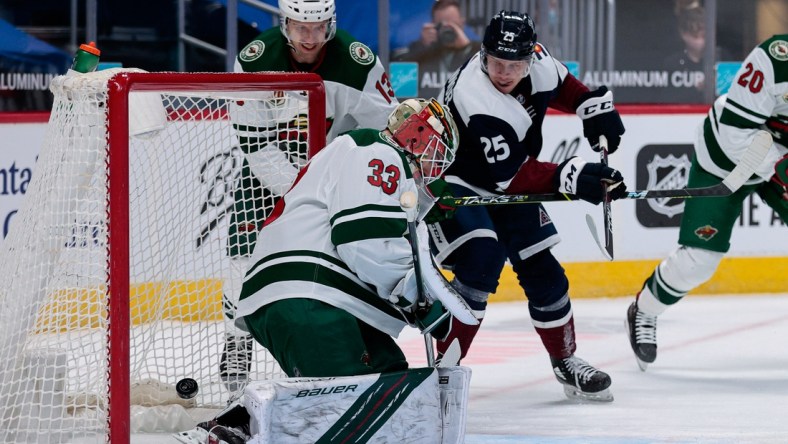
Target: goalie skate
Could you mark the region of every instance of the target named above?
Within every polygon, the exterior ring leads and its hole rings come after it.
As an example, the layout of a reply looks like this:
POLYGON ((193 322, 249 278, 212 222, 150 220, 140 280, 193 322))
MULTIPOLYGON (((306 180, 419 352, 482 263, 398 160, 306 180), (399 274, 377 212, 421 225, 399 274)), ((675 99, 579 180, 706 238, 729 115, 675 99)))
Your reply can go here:
POLYGON ((229 391, 234 393, 242 390, 248 384, 248 376, 251 369, 251 365, 253 349, 253 340, 251 336, 242 334, 237 335, 233 334, 226 334, 225 338, 224 349, 221 356, 219 368, 221 380, 229 391))
POLYGON ((556 378, 563 385, 565 394, 570 399, 578 401, 612 402, 614 398, 609 389, 611 382, 609 375, 597 369, 578 357, 573 355, 566 358, 560 359, 551 357, 551 361, 556 378))

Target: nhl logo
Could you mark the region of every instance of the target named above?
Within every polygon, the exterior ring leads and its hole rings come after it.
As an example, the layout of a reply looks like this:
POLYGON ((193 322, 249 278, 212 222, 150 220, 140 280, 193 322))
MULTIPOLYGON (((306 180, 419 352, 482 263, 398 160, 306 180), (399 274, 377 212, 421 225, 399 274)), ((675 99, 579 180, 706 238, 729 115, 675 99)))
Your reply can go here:
MULTIPOLYGON (((647 189, 677 189, 686 187, 688 179, 689 170, 691 163, 687 155, 684 154, 677 158, 672 153, 666 157, 655 155, 652 160, 646 166, 648 177, 647 189)), ((649 206, 656 212, 664 215, 670 218, 683 212, 684 203, 683 199, 665 198, 647 199, 649 206)))

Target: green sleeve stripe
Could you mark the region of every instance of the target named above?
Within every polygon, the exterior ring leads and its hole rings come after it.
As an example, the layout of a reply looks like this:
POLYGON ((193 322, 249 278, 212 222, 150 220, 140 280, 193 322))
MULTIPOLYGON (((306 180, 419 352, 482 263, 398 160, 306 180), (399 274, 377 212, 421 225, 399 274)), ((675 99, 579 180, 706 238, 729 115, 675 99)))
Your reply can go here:
POLYGON ((390 205, 368 204, 343 210, 335 214, 330 220, 330 224, 333 226, 339 218, 362 218, 364 217, 362 213, 369 212, 399 213, 403 219, 406 217, 404 212, 401 207, 390 205))
POLYGON ((747 129, 756 128, 760 126, 763 122, 759 123, 742 116, 731 110, 727 108, 724 108, 720 117, 719 118, 719 123, 725 124, 734 127, 738 128, 747 129))
POLYGON ((709 155, 714 163, 727 171, 731 171, 735 166, 733 162, 726 156, 719 144, 712 130, 710 121, 707 117, 704 122, 704 137, 709 155))
MULTIPOLYGON (((729 106, 733 109, 738 110, 740 114, 744 114, 750 116, 753 123, 758 124, 762 124, 769 116, 762 115, 755 112, 732 100, 728 97, 726 100, 726 111, 729 106)), ((727 113, 724 112, 723 111, 723 119, 727 113)), ((722 121, 723 124, 727 122, 722 121)))
POLYGON ((290 281, 312 282, 329 287, 334 288, 359 300, 390 316, 401 319, 399 312, 376 294, 343 274, 318 263, 304 262, 285 262, 271 265, 250 277, 244 283, 244 294, 250 295, 259 292, 268 285, 290 281))
POLYGON ((384 238, 398 238, 403 236, 406 230, 407 225, 405 219, 395 219, 379 217, 366 217, 368 218, 348 220, 337 224, 332 227, 331 236, 332 244, 339 245, 367 239, 384 238))
MULTIPOLYGON (((704 139, 708 154, 715 165, 729 172, 735 168, 735 164, 729 159, 720 146, 714 133, 712 130, 710 119, 706 118, 704 122, 704 139)), ((756 179, 758 176, 754 173, 751 179, 756 179)))

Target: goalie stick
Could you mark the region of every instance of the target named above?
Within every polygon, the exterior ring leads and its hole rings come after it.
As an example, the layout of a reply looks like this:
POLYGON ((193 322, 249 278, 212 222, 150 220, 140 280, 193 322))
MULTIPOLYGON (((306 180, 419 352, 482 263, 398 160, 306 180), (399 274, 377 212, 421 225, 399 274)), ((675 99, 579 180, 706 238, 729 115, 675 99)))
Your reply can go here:
MULTIPOLYGON (((753 174, 766 155, 772 144, 771 135, 765 131, 759 131, 737 165, 719 184, 706 187, 656 190, 645 190, 629 191, 620 199, 686 198, 727 196, 738 190, 753 174)), ((542 193, 538 194, 479 196, 442 197, 438 200, 443 204, 450 206, 466 206, 511 204, 574 201, 579 200, 577 196, 561 193, 542 193)))
MULTIPOLYGON (((425 301, 418 249, 418 244, 416 226, 416 219, 418 212, 418 198, 415 192, 407 191, 400 196, 400 205, 405 210, 407 221, 408 231, 410 235, 410 243, 412 251, 417 289, 417 301, 425 301)), ((427 358, 427 363, 429 367, 435 367, 435 355, 432 337, 430 331, 426 330, 422 332, 424 339, 427 358)))

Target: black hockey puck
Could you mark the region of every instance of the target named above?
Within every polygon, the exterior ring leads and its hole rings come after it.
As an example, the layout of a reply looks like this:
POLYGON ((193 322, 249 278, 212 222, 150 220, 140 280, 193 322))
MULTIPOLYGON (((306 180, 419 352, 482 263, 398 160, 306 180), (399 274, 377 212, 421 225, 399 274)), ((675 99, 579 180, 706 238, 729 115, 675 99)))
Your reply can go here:
POLYGON ((198 385, 195 379, 189 378, 184 378, 177 382, 176 387, 176 391, 179 397, 183 399, 190 399, 196 396, 198 389, 198 385))

